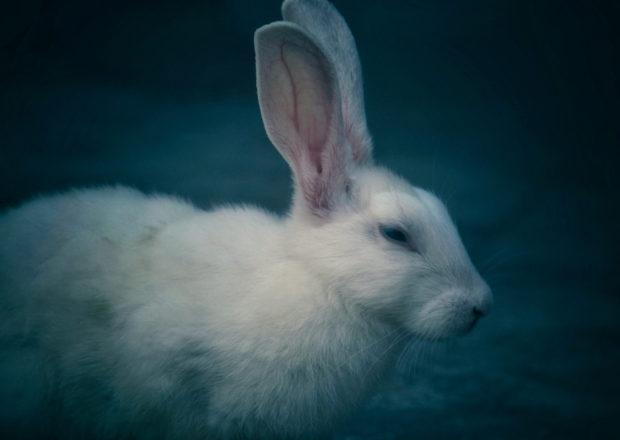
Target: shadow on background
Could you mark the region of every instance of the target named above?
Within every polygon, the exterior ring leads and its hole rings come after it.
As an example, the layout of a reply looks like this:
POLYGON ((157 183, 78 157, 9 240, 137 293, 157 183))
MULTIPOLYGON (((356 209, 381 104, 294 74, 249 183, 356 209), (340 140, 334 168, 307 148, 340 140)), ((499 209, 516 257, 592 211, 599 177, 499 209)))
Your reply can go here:
MULTIPOLYGON (((403 361, 399 373, 340 432, 336 438, 610 438, 618 432, 620 345, 620 284, 616 276, 619 214, 616 152, 619 136, 619 5, 610 1, 369 1, 335 0, 356 36, 364 73, 368 121, 374 135, 376 160, 442 197, 448 205, 474 261, 495 290, 496 308, 471 336, 447 344, 424 347, 403 361)), ((279 1, 119 1, 11 0, 0 5, 0 206, 6 208, 32 196, 77 186, 122 183, 150 191, 178 194, 205 208, 225 202, 251 202, 284 213, 290 198, 288 168, 264 135, 255 95, 253 30, 279 18, 279 1)))

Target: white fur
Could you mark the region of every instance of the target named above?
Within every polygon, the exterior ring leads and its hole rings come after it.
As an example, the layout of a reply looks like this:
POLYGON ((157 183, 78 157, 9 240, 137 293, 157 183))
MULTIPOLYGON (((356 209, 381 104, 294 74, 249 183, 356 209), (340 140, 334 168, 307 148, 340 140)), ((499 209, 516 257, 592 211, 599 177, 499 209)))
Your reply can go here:
MULTIPOLYGON (((466 332, 490 306, 490 291, 473 267, 446 210, 436 197, 369 163, 371 145, 365 126, 362 104, 359 66, 342 65, 357 60, 357 53, 334 60, 334 54, 356 48, 324 49, 328 42, 312 14, 338 14, 323 0, 290 0, 285 3, 285 18, 310 17, 309 23, 278 22, 257 30, 256 43, 260 106, 269 136, 291 165, 297 185, 292 213, 284 219, 251 207, 232 207, 206 212, 173 197, 149 196, 123 186, 78 191, 37 199, 0 216, 0 430, 26 439, 50 435, 62 438, 296 438, 317 436, 360 403, 394 360, 400 348, 396 335, 404 333, 437 339, 466 332), (385 239, 380 225, 396 225, 408 233, 416 251, 385 239), (342 87, 349 69, 355 69, 356 85, 342 87), (346 130, 353 125, 361 134, 349 137, 346 130)), ((328 22, 341 24, 340 34, 350 32, 339 15, 328 22)))

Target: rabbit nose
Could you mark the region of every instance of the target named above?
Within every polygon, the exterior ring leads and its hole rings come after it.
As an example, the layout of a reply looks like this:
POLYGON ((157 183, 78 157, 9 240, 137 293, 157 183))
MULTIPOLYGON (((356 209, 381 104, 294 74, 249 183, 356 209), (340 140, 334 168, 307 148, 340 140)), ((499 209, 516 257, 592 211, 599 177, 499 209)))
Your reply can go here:
POLYGON ((492 292, 488 285, 482 280, 482 285, 478 288, 476 293, 474 297, 473 306, 473 313, 476 320, 477 320, 481 317, 486 315, 490 312, 493 301, 492 292))

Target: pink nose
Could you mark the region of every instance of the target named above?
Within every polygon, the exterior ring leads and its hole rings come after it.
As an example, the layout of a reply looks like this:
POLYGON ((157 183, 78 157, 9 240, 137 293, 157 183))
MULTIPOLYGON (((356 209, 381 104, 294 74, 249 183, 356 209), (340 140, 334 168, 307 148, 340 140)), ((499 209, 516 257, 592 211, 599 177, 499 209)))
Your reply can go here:
POLYGON ((480 290, 477 296, 477 300, 473 310, 474 315, 478 318, 487 315, 490 311, 493 301, 492 293, 489 287, 483 281, 484 285, 480 290))

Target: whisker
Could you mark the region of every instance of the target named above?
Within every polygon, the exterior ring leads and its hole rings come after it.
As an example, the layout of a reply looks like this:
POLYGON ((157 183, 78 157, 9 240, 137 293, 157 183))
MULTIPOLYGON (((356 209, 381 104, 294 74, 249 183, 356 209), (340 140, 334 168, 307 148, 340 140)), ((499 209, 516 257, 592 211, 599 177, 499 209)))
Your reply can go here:
POLYGON ((480 273, 486 276, 487 275, 495 271, 499 268, 501 268, 515 262, 520 258, 532 254, 528 251, 522 251, 506 248, 502 248, 490 257, 485 260, 485 262, 480 265, 480 273))
POLYGON ((411 376, 416 374, 417 368, 420 363, 425 357, 430 345, 431 350, 434 343, 434 338, 430 335, 424 334, 413 339, 407 344, 397 362, 397 369, 407 376, 411 376))
MULTIPOLYGON (((389 332, 382 337, 367 345, 363 347, 357 351, 349 355, 346 360, 337 366, 336 368, 339 369, 343 368, 346 364, 350 364, 354 358, 363 354, 378 344, 383 342, 387 339, 399 332, 399 329, 394 329, 389 332)), ((392 342, 390 346, 394 343, 392 342)))
POLYGON ((386 354, 388 354, 394 346, 395 346, 408 334, 407 330, 403 329, 398 334, 389 346, 383 351, 379 354, 368 368, 361 381, 364 382, 366 378, 374 368, 376 364, 384 358, 386 354))

